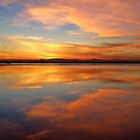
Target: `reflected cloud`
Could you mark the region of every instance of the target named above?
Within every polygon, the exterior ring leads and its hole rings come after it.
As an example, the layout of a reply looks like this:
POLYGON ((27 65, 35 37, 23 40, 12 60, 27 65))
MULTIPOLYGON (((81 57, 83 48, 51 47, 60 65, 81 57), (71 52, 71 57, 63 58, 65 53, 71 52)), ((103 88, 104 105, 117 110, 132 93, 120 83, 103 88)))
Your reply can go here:
POLYGON ((59 139, 64 140, 85 140, 90 139, 99 140, 101 139, 106 140, 123 140, 125 139, 130 140, 133 138, 139 137, 140 123, 139 119, 140 115, 140 97, 139 93, 140 89, 139 85, 140 77, 139 65, 77 65, 79 66, 71 65, 64 65, 66 66, 58 65, 47 65, 35 66, 1 66, 0 71, 0 81, 1 91, 0 106, 2 106, 0 109, 0 139, 6 140, 10 137, 14 137, 14 140, 18 139, 29 140, 33 140, 50 139, 55 140, 59 139))
POLYGON ((27 135, 27 140, 38 140, 42 139, 47 136, 50 132, 46 130, 47 131, 43 131, 33 134, 32 134, 28 136, 27 135))
POLYGON ((8 140, 9 138, 13 139, 14 138, 16 140, 20 139, 21 140, 25 140, 24 132, 23 131, 21 127, 18 123, 13 122, 6 119, 2 119, 4 120, 0 120, 0 126, 1 124, 0 131, 0 139, 3 140, 8 140))
POLYGON ((67 66, 26 66, 22 67, 18 66, 8 67, 9 66, 3 67, 1 67, 0 72, 0 82, 11 88, 22 89, 29 89, 42 88, 48 86, 50 86, 56 84, 67 84, 80 83, 88 81, 96 82, 95 84, 99 83, 105 83, 102 86, 106 85, 110 83, 111 85, 116 84, 120 85, 123 84, 129 85, 132 84, 131 86, 137 86, 140 77, 138 76, 140 75, 139 70, 134 70, 136 66, 129 68, 131 67, 123 66, 119 66, 119 68, 106 66, 100 66, 95 66, 67 66), (6 79, 4 75, 6 75, 7 79, 6 81, 6 79), (4 79, 6 82, 2 83, 4 79))
MULTIPOLYGON (((46 119, 50 121, 55 129, 53 133, 52 138, 56 139, 56 135, 58 130, 60 133, 60 138, 65 138, 61 134, 63 132, 70 137, 70 132, 76 131, 73 135, 74 139, 81 136, 82 132, 87 133, 92 139, 95 135, 95 139, 103 138, 111 139, 115 137, 117 139, 129 138, 129 136, 134 135, 134 132, 138 132, 139 127, 138 120, 139 115, 140 117, 140 112, 137 110, 140 106, 140 97, 138 92, 129 91, 112 89, 105 90, 99 90, 95 93, 91 93, 82 95, 75 101, 69 102, 69 103, 52 97, 43 102, 39 104, 34 106, 28 114, 29 119, 37 119, 43 120, 44 124, 46 119), (79 129, 79 134, 77 131, 79 129)), ((44 135, 44 139, 50 136, 44 135)), ((85 139, 84 137, 80 139, 85 139)))

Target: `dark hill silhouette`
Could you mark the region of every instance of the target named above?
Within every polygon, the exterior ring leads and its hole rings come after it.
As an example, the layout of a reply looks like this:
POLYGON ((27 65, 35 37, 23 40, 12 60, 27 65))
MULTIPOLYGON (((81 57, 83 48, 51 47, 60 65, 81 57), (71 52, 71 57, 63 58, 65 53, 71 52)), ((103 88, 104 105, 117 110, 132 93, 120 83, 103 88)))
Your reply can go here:
POLYGON ((23 59, 25 60, 17 59, 6 59, 0 60, 0 63, 8 63, 6 64, 13 63, 140 63, 140 60, 109 60, 93 59, 86 60, 74 59, 65 59, 59 58, 56 58, 52 59, 41 59, 33 60, 23 59))

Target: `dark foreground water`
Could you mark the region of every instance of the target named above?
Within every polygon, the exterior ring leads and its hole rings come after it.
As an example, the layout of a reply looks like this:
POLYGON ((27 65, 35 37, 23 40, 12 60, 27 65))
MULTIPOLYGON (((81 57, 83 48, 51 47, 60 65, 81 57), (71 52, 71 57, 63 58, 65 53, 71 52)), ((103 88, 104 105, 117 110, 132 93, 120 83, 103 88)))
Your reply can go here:
POLYGON ((140 66, 132 65, 87 65, 55 66, 0 66, 0 140, 131 140, 140 139, 140 66))

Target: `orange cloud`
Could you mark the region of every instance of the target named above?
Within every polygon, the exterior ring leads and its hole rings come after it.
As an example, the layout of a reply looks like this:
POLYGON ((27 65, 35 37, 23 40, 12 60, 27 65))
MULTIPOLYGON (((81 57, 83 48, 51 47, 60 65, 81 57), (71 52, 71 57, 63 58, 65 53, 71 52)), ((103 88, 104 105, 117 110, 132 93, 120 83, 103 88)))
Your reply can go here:
MULTIPOLYGON (((92 58, 101 59, 118 59, 139 60, 140 58, 139 51, 140 53, 140 44, 139 39, 134 38, 139 38, 140 34, 140 29, 139 0, 129 0, 125 1, 117 0, 107 0, 106 4, 101 0, 69 0, 65 1, 61 0, 54 0, 50 1, 46 0, 42 1, 36 1, 29 0, 28 2, 23 0, 18 2, 19 5, 22 4, 24 8, 24 12, 17 15, 16 18, 20 17, 19 18, 20 22, 24 23, 23 20, 28 23, 33 22, 38 22, 44 25, 45 28, 54 29, 64 25, 73 24, 79 27, 81 29, 68 31, 61 30, 63 31, 71 36, 80 37, 83 43, 82 38, 86 38, 85 34, 89 37, 84 44, 87 44, 89 38, 95 40, 95 45, 98 41, 98 47, 94 45, 94 41, 92 46, 86 45, 70 43, 65 42, 61 43, 54 43, 49 39, 45 39, 41 37, 35 36, 23 36, 19 35, 15 36, 10 36, 4 40, 0 39, 1 44, 0 45, 0 59, 46 59, 50 58, 87 59, 94 59, 92 58), (134 39, 128 39, 120 38, 123 36, 129 36, 134 39), (111 37, 121 37, 116 41, 112 40, 111 37), (107 41, 103 42, 103 38, 107 38, 107 41)), ((11 1, 7 0, 6 1, 0 0, 1 5, 13 4, 16 0, 11 1)), ((18 24, 17 18, 15 22, 18 24)))
MULTIPOLYGON (((95 34, 97 37, 98 35, 101 41, 101 36, 108 37, 108 41, 111 40, 109 37, 114 36, 130 36, 139 37, 140 33, 140 29, 139 0, 129 0, 125 1, 117 0, 107 0, 107 5, 101 0, 69 0, 65 1, 61 0, 54 0, 50 1, 44 0, 46 1, 38 1, 26 3, 26 1, 20 1, 19 4, 24 3, 24 13, 19 13, 19 18, 22 19, 29 20, 29 22, 38 22, 42 24, 47 28, 53 29, 57 27, 69 24, 73 24, 81 28, 77 31, 66 31, 69 35, 83 37, 87 33, 95 34)), ((52 58, 67 58, 90 59, 94 58, 101 59, 120 59, 139 60, 140 58, 139 51, 140 53, 140 44, 138 40, 129 41, 132 43, 124 43, 120 44, 119 42, 115 44, 101 44, 101 42, 99 47, 86 45, 77 44, 68 44, 64 42, 60 44, 61 43, 49 43, 41 37, 31 36, 13 36, 4 41, 9 43, 7 44, 0 44, 0 59, 11 58, 21 58, 20 53, 22 53, 22 59, 27 58, 31 59, 38 58, 36 59, 45 58, 43 59, 52 58), (10 40, 11 43, 7 42, 10 40)), ((3 3, 5 1, 1 0, 0 2, 3 3)), ((5 2, 5 3, 9 3, 9 0, 5 2)), ((123 42, 127 42, 124 38, 123 42)), ((110 41, 108 42, 114 42, 110 41)))
POLYGON ((1 39, 3 43, 0 44, 0 58, 3 59, 44 59, 57 58, 76 59, 111 59, 120 60, 118 59, 125 60, 138 60, 140 59, 140 55, 139 54, 140 50, 138 41, 132 44, 133 43, 119 43, 113 44, 107 43, 103 44, 100 46, 93 46, 77 44, 63 43, 48 43, 44 38, 35 36, 11 36, 7 38, 4 39, 6 40, 1 39))
POLYGON ((97 33, 101 36, 114 36, 135 35, 139 35, 140 29, 139 27, 140 25, 139 6, 139 0, 135 0, 135 2, 130 0, 124 1, 108 0, 106 5, 102 0, 88 0, 84 1, 78 0, 70 0, 66 1, 58 0, 60 1, 54 0, 49 3, 44 4, 44 2, 41 6, 41 1, 39 6, 36 5, 28 7, 25 14, 33 21, 36 21, 41 23, 45 25, 46 27, 51 28, 71 23, 76 25, 80 27, 81 29, 89 32, 93 32, 97 33))

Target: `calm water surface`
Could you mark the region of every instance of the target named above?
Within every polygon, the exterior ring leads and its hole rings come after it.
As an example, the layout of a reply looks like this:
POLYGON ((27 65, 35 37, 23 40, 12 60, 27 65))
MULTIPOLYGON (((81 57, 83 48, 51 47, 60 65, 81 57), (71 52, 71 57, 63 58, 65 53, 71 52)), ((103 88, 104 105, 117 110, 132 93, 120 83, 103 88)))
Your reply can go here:
POLYGON ((85 65, 79 66, 74 65, 68 66, 0 66, 0 140, 131 140, 140 139, 140 66, 132 65, 85 65))

